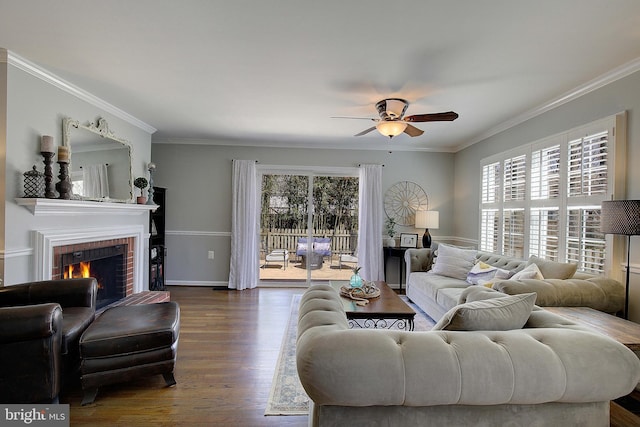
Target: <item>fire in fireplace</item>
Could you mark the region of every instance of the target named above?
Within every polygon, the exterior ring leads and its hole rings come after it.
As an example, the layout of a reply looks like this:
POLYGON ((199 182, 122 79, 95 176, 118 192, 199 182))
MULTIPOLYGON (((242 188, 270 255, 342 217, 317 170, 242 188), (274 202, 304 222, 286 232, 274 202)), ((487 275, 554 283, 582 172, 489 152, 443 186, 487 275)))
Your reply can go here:
POLYGON ((64 278, 94 277, 98 283, 97 308, 101 308, 125 297, 126 296, 127 244, 78 251, 62 254, 60 267, 64 278))

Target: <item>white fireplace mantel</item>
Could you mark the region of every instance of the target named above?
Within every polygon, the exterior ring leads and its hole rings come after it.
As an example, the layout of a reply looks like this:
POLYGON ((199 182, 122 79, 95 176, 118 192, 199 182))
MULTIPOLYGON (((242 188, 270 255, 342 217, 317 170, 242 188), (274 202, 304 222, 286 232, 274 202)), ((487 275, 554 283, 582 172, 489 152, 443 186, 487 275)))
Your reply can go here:
POLYGON ((154 211, 159 207, 156 205, 126 203, 100 202, 93 201, 73 200, 38 198, 16 198, 16 203, 30 210, 34 216, 45 215, 69 215, 102 214, 139 215, 150 211, 154 211))
POLYGON ((144 275, 143 271, 145 251, 144 243, 149 236, 145 234, 143 225, 122 226, 88 229, 33 230, 35 243, 35 280, 46 280, 51 279, 54 247, 102 240, 133 237, 135 239, 134 246, 134 285, 133 292, 137 293, 142 291, 144 275))

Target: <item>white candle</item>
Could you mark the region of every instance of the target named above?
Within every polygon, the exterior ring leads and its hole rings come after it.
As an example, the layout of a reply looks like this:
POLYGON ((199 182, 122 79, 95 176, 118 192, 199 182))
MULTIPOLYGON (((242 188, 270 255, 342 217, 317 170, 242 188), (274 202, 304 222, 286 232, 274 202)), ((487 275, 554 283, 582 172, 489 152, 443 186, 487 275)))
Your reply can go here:
POLYGON ((61 162, 69 162, 69 147, 65 146, 58 146, 58 152, 57 154, 58 160, 56 161, 61 162))
POLYGON ((51 153, 55 152, 54 149, 54 145, 53 136, 43 135, 41 139, 41 152, 46 152, 51 153))

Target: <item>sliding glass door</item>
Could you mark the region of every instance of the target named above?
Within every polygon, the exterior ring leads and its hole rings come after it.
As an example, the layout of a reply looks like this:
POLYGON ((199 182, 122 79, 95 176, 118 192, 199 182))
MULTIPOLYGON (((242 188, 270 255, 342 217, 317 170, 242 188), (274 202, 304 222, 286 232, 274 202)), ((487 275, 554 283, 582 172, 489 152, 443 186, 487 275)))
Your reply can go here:
POLYGON ((357 262, 358 204, 358 178, 354 176, 331 175, 315 172, 299 173, 290 173, 264 171, 262 175, 262 184, 260 223, 261 234, 260 279, 265 282, 308 283, 312 281, 348 280, 357 262))

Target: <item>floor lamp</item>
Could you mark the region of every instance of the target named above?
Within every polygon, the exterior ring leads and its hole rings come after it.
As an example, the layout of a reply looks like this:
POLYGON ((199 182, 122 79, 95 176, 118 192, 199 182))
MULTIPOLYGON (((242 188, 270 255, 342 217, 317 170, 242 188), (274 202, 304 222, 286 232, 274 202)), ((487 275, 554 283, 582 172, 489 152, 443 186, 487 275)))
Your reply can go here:
POLYGON ((439 227, 439 211, 416 211, 415 218, 415 228, 425 228, 425 232, 422 239, 423 244, 423 248, 430 248, 432 240, 429 232, 429 228, 436 229, 439 227))
POLYGON ((605 234, 627 235, 627 254, 626 275, 625 298, 624 318, 628 319, 629 288, 630 272, 630 239, 632 235, 640 235, 640 200, 615 200, 611 201, 603 201, 601 208, 601 231, 605 234))

